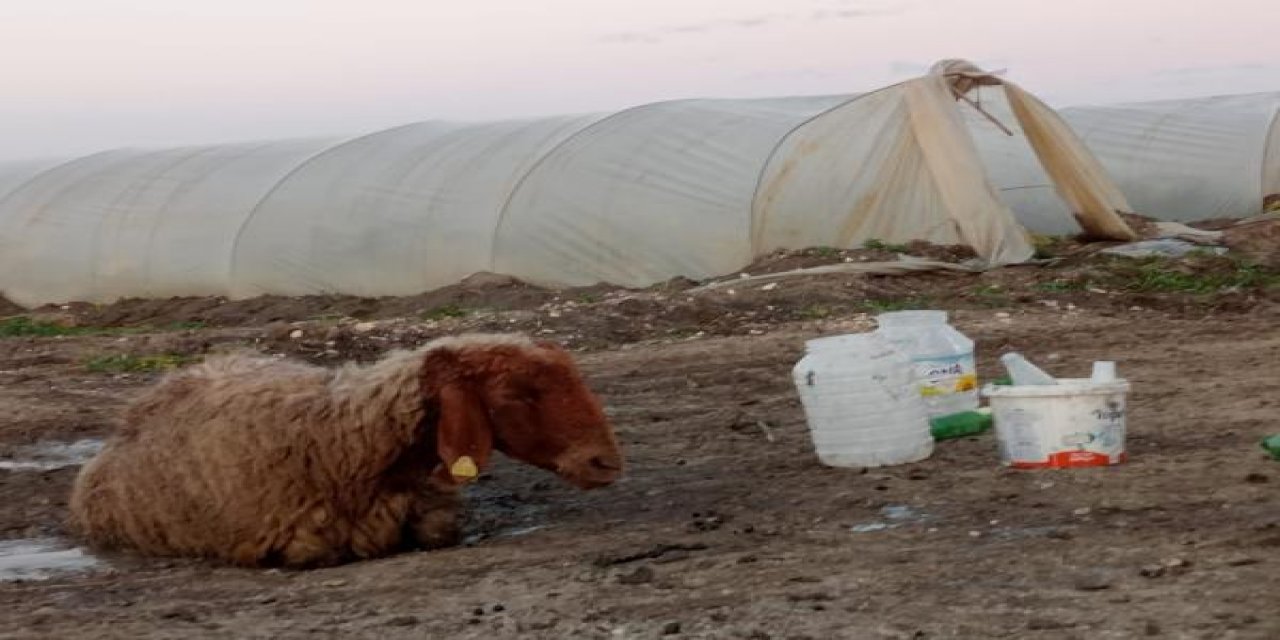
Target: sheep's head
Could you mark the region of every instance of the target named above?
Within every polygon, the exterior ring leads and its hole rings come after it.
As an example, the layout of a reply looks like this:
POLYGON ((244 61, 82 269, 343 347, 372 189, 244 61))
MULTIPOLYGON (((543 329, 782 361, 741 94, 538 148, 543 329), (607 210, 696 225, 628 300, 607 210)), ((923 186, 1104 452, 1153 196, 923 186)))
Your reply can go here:
POLYGON ((440 413, 437 429, 437 448, 444 465, 457 481, 464 481, 486 464, 491 449, 497 449, 510 457, 554 472, 580 488, 588 489, 611 484, 623 471, 623 456, 599 401, 587 387, 569 353, 553 343, 504 338, 471 337, 428 352, 424 363, 424 393, 430 398, 438 398, 440 413))

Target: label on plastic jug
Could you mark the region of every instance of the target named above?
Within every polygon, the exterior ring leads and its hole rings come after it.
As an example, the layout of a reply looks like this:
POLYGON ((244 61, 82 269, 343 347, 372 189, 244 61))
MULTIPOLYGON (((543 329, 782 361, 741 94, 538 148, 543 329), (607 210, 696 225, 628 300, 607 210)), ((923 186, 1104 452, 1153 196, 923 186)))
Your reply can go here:
POLYGON ((915 359, 914 362, 921 395, 927 398, 958 393, 974 392, 977 387, 977 377, 973 354, 959 354, 961 355, 921 358, 915 359))

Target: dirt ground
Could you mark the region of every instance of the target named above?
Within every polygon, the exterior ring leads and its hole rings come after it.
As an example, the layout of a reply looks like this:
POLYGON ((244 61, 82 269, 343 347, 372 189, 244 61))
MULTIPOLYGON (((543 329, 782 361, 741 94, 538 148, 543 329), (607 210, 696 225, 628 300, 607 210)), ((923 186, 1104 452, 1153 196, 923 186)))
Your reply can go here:
MULTIPOLYGON (((596 287, 556 294, 492 276, 414 299, 182 300, 44 309, 30 318, 65 332, 0 338, 0 460, 20 461, 36 447, 106 436, 121 405, 160 374, 144 363, 180 363, 220 349, 243 347, 326 363, 366 359, 443 334, 476 329, 521 331, 561 340, 575 349, 592 386, 603 396, 628 454, 628 476, 614 487, 579 493, 542 472, 502 461, 470 491, 469 541, 461 547, 304 572, 244 570, 198 562, 108 555, 87 571, 0 583, 0 638, 933 638, 1280 638, 1280 463, 1266 458, 1257 442, 1280 429, 1280 296, 1274 274, 1217 257, 1158 263, 1079 255, 1045 267, 1021 267, 980 274, 810 276, 703 292, 682 281, 638 292, 596 287), (1000 467, 992 434, 939 443, 933 457, 916 464, 874 469, 832 469, 816 464, 789 373, 809 337, 872 329, 874 312, 901 307, 948 308, 955 326, 977 341, 982 376, 993 377, 999 354, 1017 349, 1058 375, 1085 375, 1093 359, 1114 359, 1133 386, 1128 417, 1130 462, 1103 470, 1017 471, 1000 467)), ((46 469, 0 466, 0 542, 65 537, 66 498, 77 467, 46 469)), ((776 256, 748 269, 752 274, 877 257, 863 252, 814 251, 776 256)))

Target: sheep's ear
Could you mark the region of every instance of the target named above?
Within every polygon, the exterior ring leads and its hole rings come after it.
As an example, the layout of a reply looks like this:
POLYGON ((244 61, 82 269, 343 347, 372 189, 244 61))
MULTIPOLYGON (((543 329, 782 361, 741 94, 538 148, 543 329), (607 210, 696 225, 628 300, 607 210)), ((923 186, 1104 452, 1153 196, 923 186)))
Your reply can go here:
POLYGON ((437 427, 437 451, 442 463, 437 473, 445 480, 460 484, 472 481, 487 464, 493 447, 493 436, 487 410, 479 395, 462 383, 446 384, 439 392, 440 411, 437 427))

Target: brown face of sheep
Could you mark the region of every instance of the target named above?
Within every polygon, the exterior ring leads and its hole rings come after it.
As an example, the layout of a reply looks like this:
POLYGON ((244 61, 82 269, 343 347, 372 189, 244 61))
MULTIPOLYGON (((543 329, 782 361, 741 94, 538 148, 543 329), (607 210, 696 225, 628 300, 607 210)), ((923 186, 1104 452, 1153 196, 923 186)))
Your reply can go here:
POLYGON ((508 375, 491 378, 486 390, 494 432, 494 447, 513 458, 554 472, 583 490, 604 486, 616 481, 623 472, 623 457, 612 429, 597 398, 587 387, 569 354, 551 343, 539 343, 535 358, 519 358, 508 375))
MULTIPOLYGON (((598 399, 588 389, 569 354, 553 343, 539 343, 532 348, 515 345, 476 346, 456 351, 429 355, 425 370, 424 391, 439 398, 440 406, 437 447, 446 470, 461 459, 465 470, 473 459, 480 468, 486 464, 491 449, 497 449, 512 458, 552 471, 583 490, 608 485, 620 477, 623 470, 622 454, 598 399), (431 380, 433 376, 452 371, 439 385, 431 380)), ((456 473, 454 481, 466 481, 456 473)))

